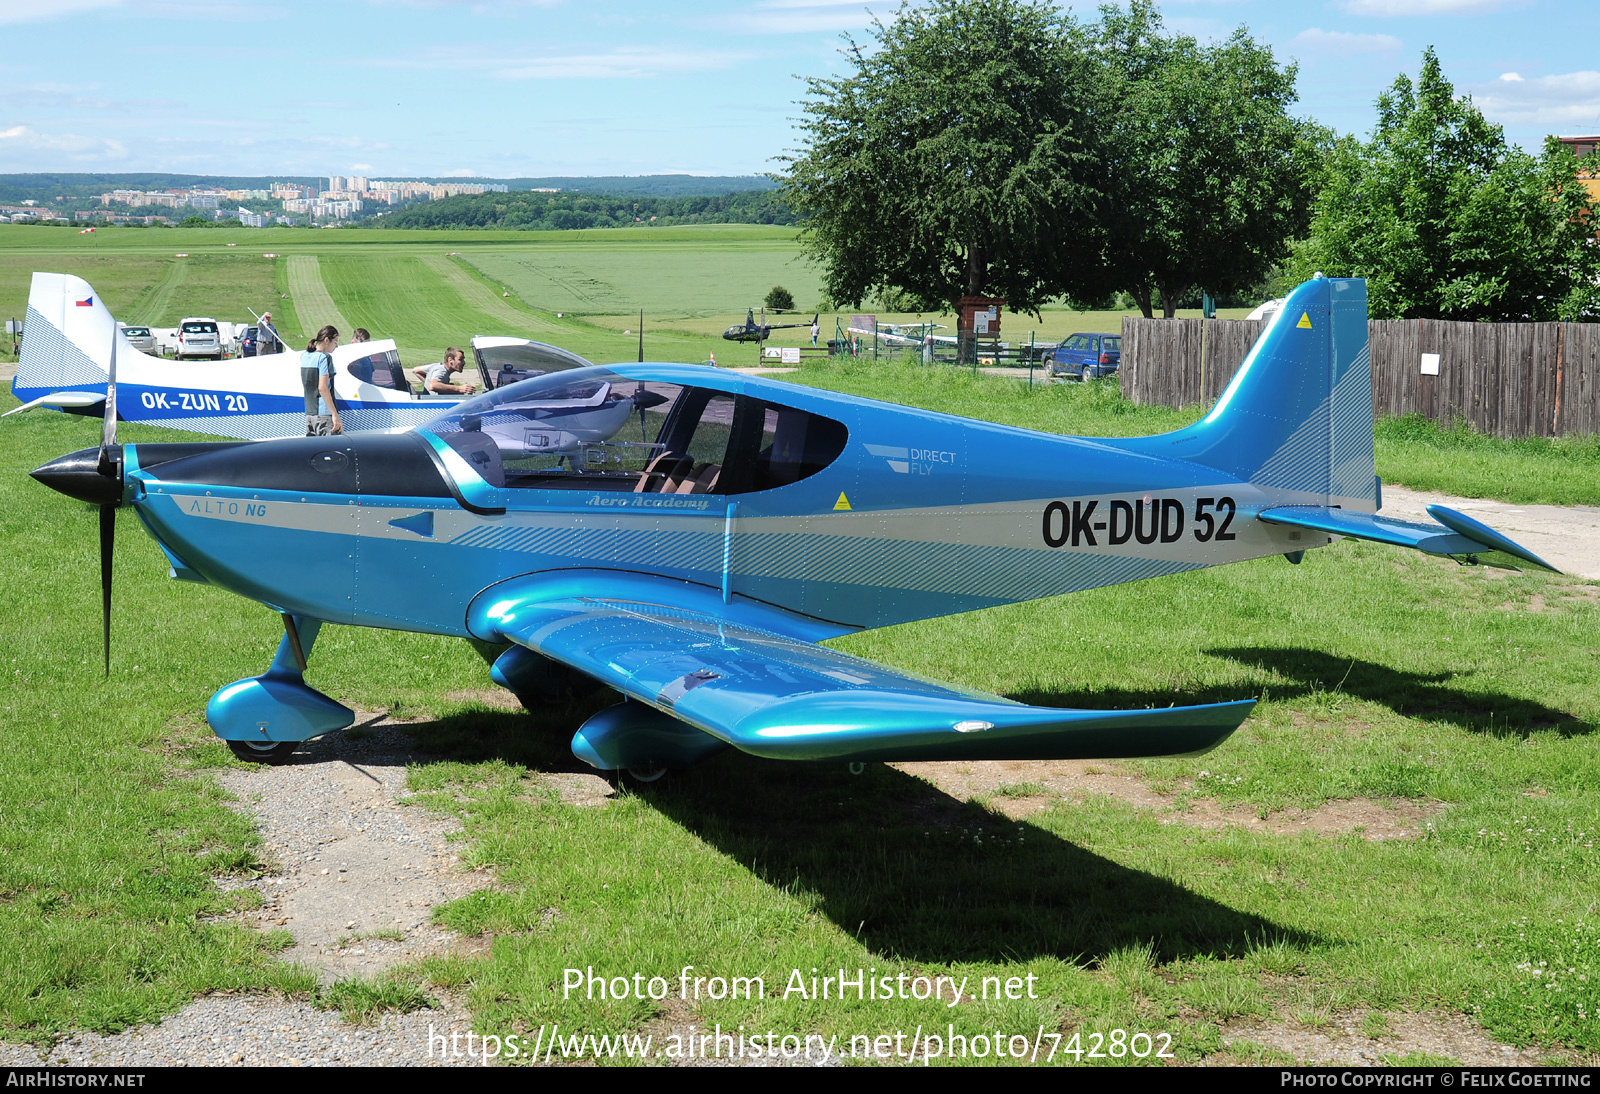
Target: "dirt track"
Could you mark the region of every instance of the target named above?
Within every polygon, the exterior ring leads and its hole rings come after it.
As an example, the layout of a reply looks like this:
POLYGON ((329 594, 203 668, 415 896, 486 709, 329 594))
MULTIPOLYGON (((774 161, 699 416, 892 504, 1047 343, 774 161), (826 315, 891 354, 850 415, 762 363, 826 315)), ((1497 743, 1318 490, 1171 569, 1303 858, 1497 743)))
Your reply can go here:
POLYGON ((1383 484, 1383 513, 1390 516, 1427 521, 1426 504, 1439 504, 1458 510, 1496 529, 1566 573, 1592 580, 1600 580, 1600 507, 1581 506, 1523 505, 1484 499, 1455 498, 1447 495, 1409 490, 1400 486, 1383 484))

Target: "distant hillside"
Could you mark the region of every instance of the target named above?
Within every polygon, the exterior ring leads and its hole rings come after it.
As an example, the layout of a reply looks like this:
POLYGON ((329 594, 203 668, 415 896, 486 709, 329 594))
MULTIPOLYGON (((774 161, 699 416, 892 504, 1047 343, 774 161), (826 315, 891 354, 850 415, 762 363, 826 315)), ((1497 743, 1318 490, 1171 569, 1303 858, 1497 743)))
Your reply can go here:
POLYGON ((493 181, 507 183, 512 191, 555 188, 564 191, 632 197, 672 197, 725 195, 754 191, 770 191, 776 189, 776 184, 764 176, 697 176, 682 174, 665 175, 528 178, 465 181, 493 181))
POLYGON ((379 223, 386 228, 429 229, 482 228, 486 229, 561 230, 606 227, 708 223, 796 224, 797 216, 771 189, 713 196, 657 197, 611 194, 515 192, 452 197, 416 205, 384 216, 379 223))
MULTIPOLYGON (((277 175, 251 177, 154 173, 35 173, 27 174, 0 174, 0 202, 13 203, 30 200, 53 204, 61 197, 71 202, 116 189, 160 190, 172 188, 265 189, 270 182, 278 181, 321 188, 327 185, 328 177, 277 175)), ((510 179, 395 176, 372 173, 369 177, 397 181, 497 183, 516 191, 544 188, 632 197, 718 196, 741 192, 773 190, 776 185, 763 176, 695 176, 682 174, 626 176, 519 178, 510 179)))
POLYGON ((60 197, 69 202, 86 198, 114 189, 158 190, 190 188, 196 186, 221 189, 263 189, 269 182, 278 181, 310 186, 325 186, 328 180, 302 176, 242 177, 156 173, 32 173, 28 174, 0 174, 0 202, 12 203, 29 200, 55 204, 60 197))

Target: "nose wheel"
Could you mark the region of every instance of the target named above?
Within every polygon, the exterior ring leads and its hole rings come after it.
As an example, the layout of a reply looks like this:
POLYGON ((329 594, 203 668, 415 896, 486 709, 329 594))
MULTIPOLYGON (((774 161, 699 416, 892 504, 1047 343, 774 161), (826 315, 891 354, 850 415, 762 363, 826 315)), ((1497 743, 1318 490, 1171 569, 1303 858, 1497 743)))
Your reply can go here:
POLYGON ((227 744, 236 757, 245 762, 272 765, 280 765, 287 762, 298 747, 300 742, 258 742, 229 740, 227 744))

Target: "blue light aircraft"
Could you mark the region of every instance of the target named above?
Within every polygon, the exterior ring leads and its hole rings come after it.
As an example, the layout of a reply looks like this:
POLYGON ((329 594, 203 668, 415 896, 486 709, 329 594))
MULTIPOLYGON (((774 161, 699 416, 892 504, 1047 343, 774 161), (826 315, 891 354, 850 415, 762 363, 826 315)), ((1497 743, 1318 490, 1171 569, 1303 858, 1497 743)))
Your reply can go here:
MULTIPOLYGON (((122 420, 250 440, 304 436, 306 426, 298 350, 211 364, 171 361, 137 351, 119 329, 114 341, 122 395, 117 412, 122 420)), ((112 352, 111 315, 90 284, 72 275, 36 272, 32 279, 17 375, 11 389, 23 404, 6 414, 42 407, 103 415, 112 352)), ((345 432, 396 431, 412 428, 462 401, 460 396, 413 393, 392 339, 340 345, 333 353, 334 387, 345 432)), ((590 365, 587 360, 554 346, 518 338, 473 337, 474 360, 490 390, 545 372, 590 365)))
POLYGON ((1435 505, 1432 524, 1383 518, 1374 466, 1364 281, 1318 278, 1296 289, 1207 417, 1172 434, 1130 439, 1083 439, 1036 433, 695 366, 632 364, 560 371, 481 394, 409 433, 259 442, 116 445, 114 376, 101 446, 61 457, 32 472, 44 484, 101 507, 103 600, 109 621, 111 523, 118 507, 132 508, 167 557, 174 578, 223 586, 281 613, 286 633, 267 672, 220 688, 206 708, 210 725, 244 759, 283 761, 301 741, 351 724, 353 713, 303 680, 319 627, 328 622, 460 636, 499 647, 491 676, 532 706, 582 677, 614 688, 626 697, 577 729, 572 751, 595 767, 650 778, 731 747, 768 758, 841 761, 1122 757, 1195 753, 1218 745, 1246 718, 1253 701, 1137 711, 1039 708, 911 676, 817 644, 859 630, 1279 554, 1292 561, 1345 535, 1404 546, 1474 564, 1550 566, 1471 517, 1435 505))

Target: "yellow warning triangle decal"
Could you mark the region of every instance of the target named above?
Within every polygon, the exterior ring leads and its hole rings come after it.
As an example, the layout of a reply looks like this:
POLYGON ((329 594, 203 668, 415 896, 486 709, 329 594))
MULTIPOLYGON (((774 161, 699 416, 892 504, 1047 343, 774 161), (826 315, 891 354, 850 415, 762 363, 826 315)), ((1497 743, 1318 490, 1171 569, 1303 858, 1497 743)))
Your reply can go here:
POLYGON ((1303 312, 1302 316, 1299 322, 1296 324, 1297 328, 1309 329, 1313 329, 1308 313, 1303 312))
POLYGON ((833 507, 835 511, 850 511, 852 508, 845 494, 842 491, 833 507))

